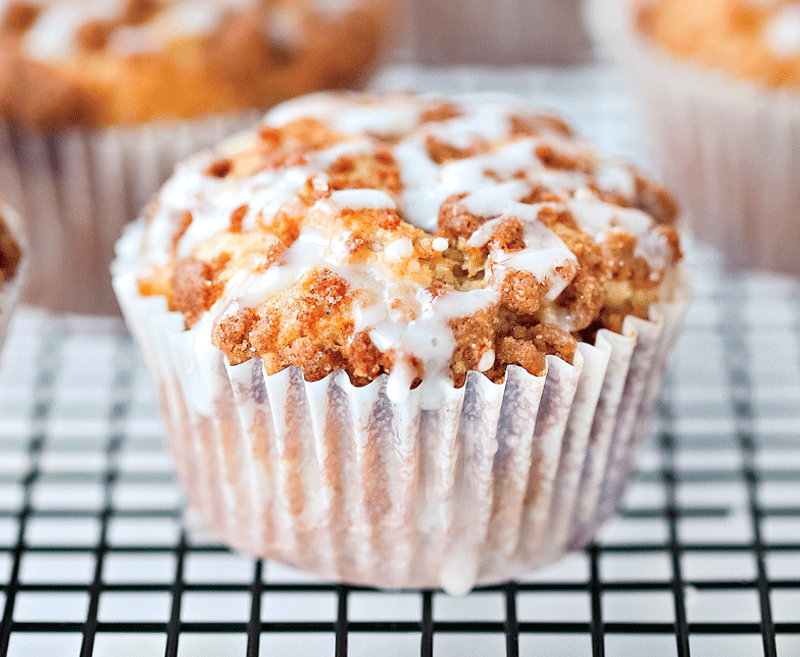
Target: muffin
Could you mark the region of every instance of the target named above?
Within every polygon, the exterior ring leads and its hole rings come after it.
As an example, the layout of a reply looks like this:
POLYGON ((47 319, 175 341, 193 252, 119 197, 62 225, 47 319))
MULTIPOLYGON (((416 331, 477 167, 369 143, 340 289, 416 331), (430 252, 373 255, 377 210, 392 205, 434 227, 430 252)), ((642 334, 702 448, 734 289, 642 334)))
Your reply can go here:
POLYGON ((800 274, 800 108, 800 3, 795 1, 757 2, 742 0, 590 0, 588 19, 599 41, 620 62, 641 97, 666 178, 692 214, 698 239, 724 251, 732 266, 767 268, 796 275, 800 274))
POLYGON ((330 579, 386 587, 443 587, 455 592, 522 574, 584 544, 616 506, 686 306, 676 205, 663 186, 624 162, 601 156, 558 117, 535 113, 515 97, 377 95, 321 93, 280 104, 258 126, 184 162, 120 241, 112 271, 119 302, 157 383, 170 451, 192 504, 209 526, 234 548, 287 563, 330 579))
POLYGON ((42 0, 0 4, 0 109, 4 122, 0 184, 11 191, 11 201, 26 212, 31 240, 36 244, 34 274, 28 300, 58 310, 111 313, 117 308, 106 272, 123 224, 133 219, 180 159, 252 124, 262 110, 284 99, 319 89, 352 87, 360 84, 378 55, 388 11, 381 0, 358 0, 336 4, 315 3, 310 0, 42 0))
POLYGON ((23 251, 22 232, 21 221, 15 212, 9 207, 4 204, 0 204, 0 345, 4 341, 12 313, 18 304, 23 286, 27 277, 28 257, 23 251))

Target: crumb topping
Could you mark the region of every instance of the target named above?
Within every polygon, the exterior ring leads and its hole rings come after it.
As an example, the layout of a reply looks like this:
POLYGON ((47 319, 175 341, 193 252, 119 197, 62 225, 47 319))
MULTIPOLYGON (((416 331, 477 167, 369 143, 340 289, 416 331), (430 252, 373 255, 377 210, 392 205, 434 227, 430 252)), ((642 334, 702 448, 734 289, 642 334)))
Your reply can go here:
POLYGON ((642 32, 676 56, 693 60, 739 77, 759 81, 769 87, 790 87, 800 90, 800 2, 796 0, 651 0, 639 6, 637 24, 642 32))
POLYGON ((678 210, 668 191, 627 164, 603 156, 576 137, 561 119, 532 113, 513 99, 488 96, 448 99, 408 95, 378 96, 325 93, 282 104, 267 114, 260 126, 184 163, 160 192, 148 212, 139 282, 141 294, 166 296, 172 309, 183 313, 188 332, 222 350, 232 365, 261 357, 269 374, 297 365, 311 382, 340 369, 357 385, 366 385, 386 372, 391 399, 402 400, 412 388, 444 381, 461 387, 470 371, 482 372, 493 381, 502 381, 509 364, 520 365, 536 376, 544 374, 547 354, 573 362, 578 341, 592 340, 600 328, 619 331, 627 314, 647 318, 651 304, 666 297, 681 247, 674 225, 678 210))

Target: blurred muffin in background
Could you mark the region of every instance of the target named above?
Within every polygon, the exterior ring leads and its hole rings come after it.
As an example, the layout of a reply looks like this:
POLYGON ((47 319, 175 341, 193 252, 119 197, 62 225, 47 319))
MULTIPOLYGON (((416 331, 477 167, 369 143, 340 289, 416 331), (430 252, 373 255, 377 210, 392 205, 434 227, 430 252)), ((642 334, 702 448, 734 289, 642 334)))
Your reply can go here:
POLYGON ((600 41, 625 68, 643 100, 665 176, 693 214, 698 239, 725 251, 732 266, 768 268, 800 276, 800 47, 800 3, 796 0, 589 0, 588 23, 600 41))
POLYGON ((378 0, 125 0, 40 0, 0 3, 0 111, 3 117, 0 180, 16 205, 25 209, 37 262, 28 300, 59 310, 112 313, 116 310, 107 270, 121 226, 136 215, 178 160, 253 122, 256 112, 284 99, 318 89, 358 87, 378 57, 391 5, 378 0))

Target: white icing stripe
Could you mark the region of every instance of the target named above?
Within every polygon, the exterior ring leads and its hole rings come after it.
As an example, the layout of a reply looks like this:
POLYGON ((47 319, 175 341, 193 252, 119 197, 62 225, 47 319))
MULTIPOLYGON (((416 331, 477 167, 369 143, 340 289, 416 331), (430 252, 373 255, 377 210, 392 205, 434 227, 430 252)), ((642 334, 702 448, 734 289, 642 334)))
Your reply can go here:
POLYGON ((68 0, 70 1, 56 3, 44 9, 32 27, 25 33, 22 43, 23 53, 30 58, 42 61, 50 61, 67 57, 78 50, 76 40, 79 29, 87 22, 97 20, 104 21, 116 19, 121 10, 121 3, 104 0, 68 0))
POLYGON ((496 140, 509 136, 509 106, 504 104, 490 103, 467 106, 467 111, 461 116, 446 121, 432 123, 427 129, 428 133, 445 142, 459 148, 467 148, 475 139, 496 140))
POLYGON ((414 252, 413 242, 408 238, 401 238, 388 244, 383 251, 383 256, 390 261, 400 260, 406 258, 410 258, 414 252))
POLYGON ((359 102, 354 100, 354 95, 345 93, 335 94, 327 92, 319 92, 281 103, 267 112, 263 122, 270 127, 280 127, 300 118, 312 118, 324 123, 339 132, 350 134, 359 134, 368 132, 386 135, 405 133, 411 131, 419 122, 422 109, 417 98, 409 96, 398 96, 393 103, 389 105, 366 101, 359 102))
POLYGON ((654 270, 662 270, 667 267, 672 256, 671 249, 664 236, 653 230, 653 220, 649 215, 638 209, 621 207, 600 201, 593 193, 587 190, 579 190, 568 206, 582 230, 593 237, 598 242, 602 242, 606 239, 608 231, 619 227, 637 238, 637 245, 634 251, 635 256, 644 258, 654 270))
POLYGON ((596 185, 602 191, 612 192, 616 191, 626 198, 632 198, 636 193, 636 184, 634 176, 627 166, 622 163, 610 162, 601 162, 594 172, 596 185))
POLYGON ((387 194, 380 190, 364 189, 335 190, 327 200, 325 201, 341 209, 347 208, 358 211, 372 209, 377 210, 386 209, 395 210, 397 206, 394 200, 387 194))
MULTIPOLYGON (((159 195, 159 210, 152 219, 148 237, 149 256, 153 262, 166 263, 170 258, 175 213, 182 213, 191 208, 193 220, 179 244, 178 255, 182 257, 190 255, 198 244, 209 237, 229 228, 232 211, 244 205, 248 205, 248 211, 243 220, 243 230, 253 230, 256 226, 256 216, 268 224, 282 205, 297 198, 310 178, 316 177, 326 189, 325 177, 321 173, 342 157, 372 151, 372 144, 367 139, 339 143, 310 157, 306 165, 259 172, 252 177, 215 179, 202 173, 214 162, 214 157, 208 154, 199 156, 178 167, 174 176, 165 184, 159 195)), ((394 201, 385 193, 374 190, 341 190, 333 193, 327 201, 342 207, 349 207, 352 202, 363 207, 395 208, 394 201)), ((235 142, 227 142, 228 154, 251 145, 237 137, 235 142)))
POLYGON ((510 253, 497 249, 490 250, 490 258, 495 264, 493 270, 501 266, 503 270, 517 270, 530 272, 539 282, 549 282, 553 285, 544 298, 549 301, 554 301, 572 280, 577 264, 577 259, 560 238, 538 221, 529 221, 524 224, 524 236, 525 248, 517 252, 510 253), (563 270, 564 274, 559 273, 563 270))
POLYGON ((467 211, 477 216, 486 217, 491 217, 500 210, 502 212, 511 202, 520 200, 529 193, 529 185, 521 180, 513 180, 496 184, 487 184, 465 197, 462 202, 467 211))
POLYGON ((365 132, 372 132, 380 134, 398 134, 408 132, 416 126, 420 118, 420 108, 414 104, 401 104, 394 106, 378 106, 366 105, 361 108, 340 113, 332 123, 333 129, 344 133, 353 134, 365 132))
POLYGON ((441 237, 438 237, 433 240, 432 245, 433 249, 438 252, 442 252, 446 251, 449 247, 449 243, 446 239, 441 237))
POLYGON ((489 260, 492 271, 499 282, 508 270, 517 270, 530 272, 540 282, 548 281, 553 285, 545 298, 550 301, 555 300, 571 281, 577 259, 560 238, 537 219, 539 211, 544 207, 551 207, 555 204, 545 204, 529 205, 517 204, 502 215, 483 224, 468 240, 468 247, 481 248, 489 242, 495 229, 505 221, 512 217, 523 221, 523 239, 525 247, 519 251, 508 252, 498 248, 492 248, 489 253, 489 260), (563 275, 559 275, 559 270, 563 271, 563 275))
POLYGON ((779 10, 766 25, 764 35, 767 45, 776 57, 783 58, 792 58, 800 55, 800 4, 789 4, 779 10))

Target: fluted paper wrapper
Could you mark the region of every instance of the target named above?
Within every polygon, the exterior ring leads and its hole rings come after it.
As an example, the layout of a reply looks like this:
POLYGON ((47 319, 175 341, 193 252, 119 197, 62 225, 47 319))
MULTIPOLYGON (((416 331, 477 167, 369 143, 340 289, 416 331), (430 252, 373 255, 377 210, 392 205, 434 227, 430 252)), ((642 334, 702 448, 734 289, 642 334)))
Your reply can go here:
POLYGON ((153 122, 139 126, 96 129, 67 129, 50 132, 27 132, 0 122, 0 187, 6 199, 25 216, 28 236, 35 249, 31 253, 31 279, 24 300, 53 310, 97 314, 119 314, 107 268, 114 256, 114 244, 122 232, 123 226, 137 217, 149 200, 171 173, 175 164, 198 150, 211 146, 233 133, 251 126, 261 112, 245 111, 174 122, 153 122))
POLYGON ((646 39, 635 26, 635 8, 643 3, 632 0, 588 0, 586 15, 589 26, 600 47, 618 61, 642 101, 648 128, 661 163, 664 179, 692 213, 697 239, 725 252, 732 266, 767 268, 800 276, 800 95, 789 90, 760 88, 755 82, 738 80, 685 60, 678 60, 646 39))
POLYGON ((3 281, 0 287, 0 346, 2 346, 7 334, 11 318, 20 301, 22 295, 29 278, 30 264, 31 257, 22 219, 16 211, 7 204, 0 202, 0 215, 21 249, 21 258, 14 275, 11 279, 3 281))
POLYGON ((633 451, 644 434, 668 356, 682 322, 686 290, 679 288, 676 302, 654 306, 651 321, 627 318, 622 335, 600 330, 595 346, 580 344, 572 365, 548 355, 546 376, 535 377, 516 365, 509 367, 505 382, 497 385, 478 372, 471 372, 463 389, 448 387, 435 408, 414 389, 406 403, 394 404, 387 397, 385 376, 362 388, 353 387, 344 371, 310 384, 296 367, 268 376, 259 358, 231 367, 218 349, 210 355, 194 351, 180 314, 169 312, 163 298, 138 295, 135 260, 142 229, 136 224, 120 242, 113 282, 124 314, 158 385, 169 448, 190 500, 206 524, 235 549, 295 566, 327 579, 391 588, 442 586, 450 592, 465 592, 476 584, 503 581, 542 566, 585 543, 614 510, 633 466, 633 451))

